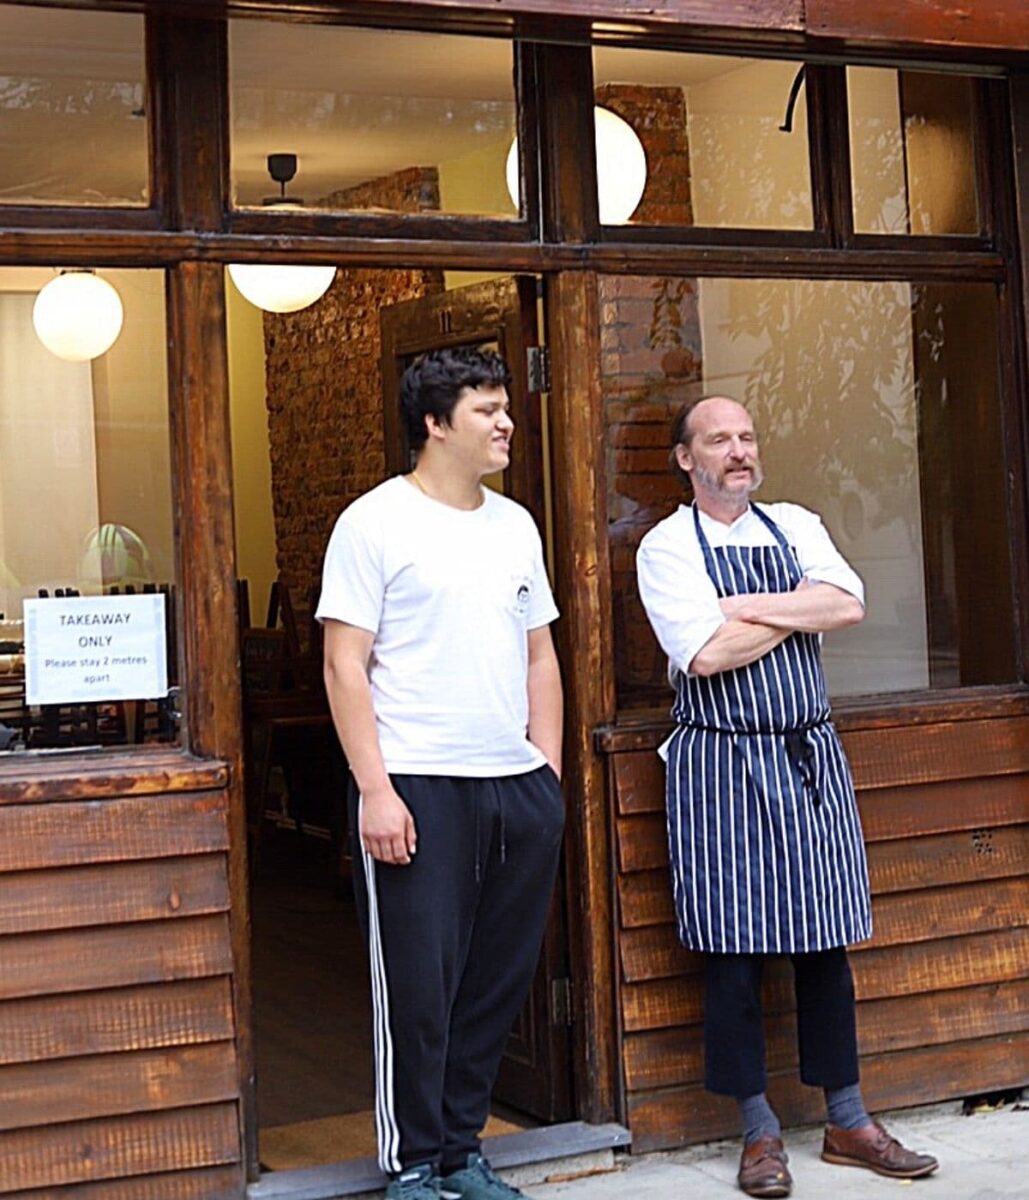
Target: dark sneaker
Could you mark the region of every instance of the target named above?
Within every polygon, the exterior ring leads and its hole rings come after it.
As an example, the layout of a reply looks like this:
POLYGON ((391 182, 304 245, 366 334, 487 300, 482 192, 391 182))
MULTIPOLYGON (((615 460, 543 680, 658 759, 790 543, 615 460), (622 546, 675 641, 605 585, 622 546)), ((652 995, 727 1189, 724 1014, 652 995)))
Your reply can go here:
POLYGON ((528 1200, 524 1193, 506 1183, 496 1176, 486 1159, 480 1153, 473 1153, 468 1156, 466 1167, 439 1180, 440 1195, 448 1200, 528 1200))
POLYGON ((422 1165, 409 1168, 393 1179, 388 1186, 385 1194, 386 1200, 439 1200, 441 1193, 439 1187, 440 1182, 431 1165, 422 1165))

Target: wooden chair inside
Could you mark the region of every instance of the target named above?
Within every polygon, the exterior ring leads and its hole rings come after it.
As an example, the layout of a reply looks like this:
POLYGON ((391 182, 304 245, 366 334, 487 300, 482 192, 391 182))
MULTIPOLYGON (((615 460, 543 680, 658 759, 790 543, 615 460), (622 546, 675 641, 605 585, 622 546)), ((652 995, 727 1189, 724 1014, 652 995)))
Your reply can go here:
POLYGON ((327 746, 334 744, 330 714, 321 679, 312 675, 310 660, 292 655, 286 630, 261 628, 246 628, 241 635, 242 682, 244 730, 244 769, 251 870, 255 868, 259 858, 262 827, 268 815, 284 815, 283 803, 299 832, 303 832, 305 803, 302 757, 313 738, 324 739, 327 746), (276 810, 272 788, 274 771, 278 766, 286 791, 276 810))

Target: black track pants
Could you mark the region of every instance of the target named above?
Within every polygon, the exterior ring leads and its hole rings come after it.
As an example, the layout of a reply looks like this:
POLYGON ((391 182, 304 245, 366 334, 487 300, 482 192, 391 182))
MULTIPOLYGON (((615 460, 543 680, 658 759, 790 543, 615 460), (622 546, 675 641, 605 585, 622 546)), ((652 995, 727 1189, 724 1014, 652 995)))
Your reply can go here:
MULTIPOLYGON (((761 982, 765 955, 706 954, 705 959, 705 1086, 710 1091, 743 1099, 765 1091, 766 1079, 761 994, 761 982)), ((858 1082, 854 986, 845 947, 791 955, 795 977, 801 1079, 805 1084, 837 1089, 858 1082)))
MULTIPOLYGON (((380 1167, 389 1175, 423 1162, 454 1169, 479 1147, 479 1134, 488 1116, 490 1096, 510 1029, 525 1000, 535 972, 555 878, 564 820, 564 806, 556 774, 547 765, 526 774, 493 779, 393 775, 392 784, 412 812, 417 832, 417 854, 408 866, 382 864, 355 847, 355 860, 365 866, 354 874, 359 912, 368 938, 373 1006, 377 1125, 380 1167)), ((358 837, 358 798, 351 794, 351 828, 358 837)))

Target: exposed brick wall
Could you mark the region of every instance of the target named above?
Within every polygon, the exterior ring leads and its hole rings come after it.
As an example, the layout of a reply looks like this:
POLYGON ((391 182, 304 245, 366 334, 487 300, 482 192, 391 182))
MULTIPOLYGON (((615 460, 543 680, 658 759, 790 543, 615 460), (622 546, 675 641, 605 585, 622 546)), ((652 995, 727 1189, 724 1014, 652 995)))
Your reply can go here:
MULTIPOLYGON (((380 356, 379 313, 382 307, 444 290, 442 271, 411 269, 339 269, 333 285, 318 303, 295 314, 265 314, 266 381, 278 569, 297 607, 302 634, 307 625, 308 598, 319 582, 325 546, 339 512, 351 501, 385 477, 380 356)), ((386 209, 409 212, 439 209, 438 180, 434 169, 414 168, 326 197, 319 206, 386 209)))
POLYGON ((597 103, 613 112, 631 125, 643 145, 647 160, 647 181, 641 201, 633 218, 633 223, 693 225, 690 186, 690 170, 684 93, 680 87, 648 87, 632 84, 610 83, 599 86, 594 93, 597 103))
MULTIPOLYGON (((647 622, 636 587, 635 552, 644 534, 683 499, 683 488, 668 468, 669 426, 682 404, 700 395, 702 354, 696 280, 670 277, 601 277, 601 374, 605 409, 609 528, 614 605, 615 671, 619 708, 664 704, 669 696, 665 675, 666 663, 647 622)), ((597 100, 632 124, 646 151, 649 180, 633 222, 692 225, 685 102, 681 89, 610 84, 597 89, 597 100)))

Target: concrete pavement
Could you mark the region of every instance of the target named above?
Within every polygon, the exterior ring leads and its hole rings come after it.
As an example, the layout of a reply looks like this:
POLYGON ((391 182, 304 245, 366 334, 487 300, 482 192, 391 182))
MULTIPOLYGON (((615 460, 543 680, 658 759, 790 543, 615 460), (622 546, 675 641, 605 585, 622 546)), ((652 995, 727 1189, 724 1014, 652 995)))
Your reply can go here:
MULTIPOLYGON (((960 1102, 880 1114, 885 1126, 907 1146, 933 1154, 941 1161, 940 1169, 926 1180, 896 1181, 863 1169, 830 1165, 820 1160, 822 1130, 820 1126, 787 1131, 784 1138, 794 1179, 793 1200, 939 1200, 1029 1200, 1029 1111, 1010 1106, 996 1111, 962 1115, 960 1102)), ((740 1146, 735 1142, 718 1142, 682 1151, 610 1158, 608 1167, 586 1177, 543 1180, 529 1167, 502 1173, 534 1200, 719 1200, 742 1196, 735 1182, 740 1146)))

